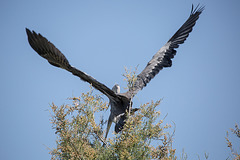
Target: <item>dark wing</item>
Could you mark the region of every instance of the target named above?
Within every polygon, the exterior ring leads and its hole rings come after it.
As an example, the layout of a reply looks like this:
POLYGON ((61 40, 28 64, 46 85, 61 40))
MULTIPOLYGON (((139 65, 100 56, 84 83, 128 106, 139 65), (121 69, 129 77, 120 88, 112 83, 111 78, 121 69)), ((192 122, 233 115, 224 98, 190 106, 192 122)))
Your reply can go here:
POLYGON ((109 88, 92 77, 70 65, 66 57, 50 42, 44 37, 40 34, 38 34, 33 31, 32 32, 28 29, 26 27, 26 31, 28 36, 28 40, 31 47, 41 56, 47 60, 48 60, 49 63, 57 67, 63 68, 64 69, 70 72, 74 75, 77 76, 84 81, 89 83, 95 88, 100 91, 104 94, 109 98, 114 101, 118 101, 119 99, 115 93, 110 89, 109 88))
POLYGON ((135 95, 135 94, 149 83, 151 79, 155 77, 156 74, 165 67, 171 67, 172 63, 171 59, 175 57, 176 52, 175 48, 179 48, 179 44, 185 43, 184 42, 189 35, 190 32, 192 31, 193 27, 198 19, 200 14, 201 14, 204 9, 204 7, 199 7, 199 5, 194 9, 193 5, 190 16, 187 20, 180 28, 170 39, 153 57, 148 63, 144 70, 138 75, 137 74, 137 79, 133 87, 129 89, 129 90, 126 94, 131 97, 135 95))

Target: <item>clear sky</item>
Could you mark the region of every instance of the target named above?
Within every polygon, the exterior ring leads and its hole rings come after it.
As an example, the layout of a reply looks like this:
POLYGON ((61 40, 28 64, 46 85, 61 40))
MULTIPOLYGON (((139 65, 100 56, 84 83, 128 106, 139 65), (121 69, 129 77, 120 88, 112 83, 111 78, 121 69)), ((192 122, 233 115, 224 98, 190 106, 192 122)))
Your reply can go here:
MULTIPOLYGON (((202 160, 205 152, 209 153, 209 159, 226 159, 230 153, 225 140, 226 132, 240 121, 240 62, 239 41, 240 31, 240 0, 223 1, 215 0, 174 0, 170 1, 156 0, 123 0, 119 1, 105 0, 100 1, 94 0, 83 1, 77 0, 68 1, 58 0, 20 0, 1 0, 0 5, 0 50, 1 66, 0 101, 0 129, 0 159, 8 160, 21 159, 28 160, 32 159, 37 160, 50 159, 47 148, 54 148, 56 137, 50 123, 49 105, 53 102, 58 105, 71 104, 67 97, 77 96, 89 90, 89 85, 63 70, 50 65, 28 45, 25 27, 40 33, 57 46, 66 56, 72 65, 91 75, 98 80, 111 88, 117 82, 122 88, 127 85, 123 80, 124 67, 133 68, 139 65, 138 70, 142 70, 153 55, 157 52, 188 18, 191 10, 191 5, 200 3, 206 7, 189 37, 177 50, 177 54, 173 60, 173 67, 162 70, 134 99, 134 106, 137 107, 141 104, 163 98, 162 102, 158 109, 162 112, 162 116, 169 114, 164 122, 176 124, 176 129, 173 146, 177 151, 177 155, 181 154, 183 148, 188 155, 189 159, 197 159, 198 154, 202 160)), ((230 137, 236 147, 240 148, 240 139, 230 137)), ((106 117, 110 116, 108 111, 106 117)))

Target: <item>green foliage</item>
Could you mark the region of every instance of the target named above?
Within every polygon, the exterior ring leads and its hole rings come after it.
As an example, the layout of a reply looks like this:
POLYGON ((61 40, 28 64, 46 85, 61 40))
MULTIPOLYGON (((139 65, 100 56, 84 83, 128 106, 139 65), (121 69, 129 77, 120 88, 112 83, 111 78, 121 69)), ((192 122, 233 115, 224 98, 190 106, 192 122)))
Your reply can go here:
MULTIPOLYGON (((93 94, 93 89, 91 88, 90 92, 84 93, 79 97, 71 98, 72 102, 72 105, 63 105, 59 107, 53 104, 51 106, 51 123, 57 134, 56 147, 50 151, 53 160, 75 160, 84 159, 88 160, 90 159, 105 160, 109 159, 114 160, 132 160, 151 159, 176 160, 175 151, 172 147, 173 135, 175 133, 170 134, 167 132, 171 125, 163 124, 164 118, 160 119, 161 114, 157 109, 161 101, 152 102, 141 105, 139 110, 134 113, 127 115, 126 123, 122 131, 118 134, 114 133, 111 137, 106 140, 103 137, 106 126, 106 122, 103 118, 107 119, 109 115, 105 117, 98 118, 101 113, 103 115, 108 108, 108 104, 104 102, 100 95, 93 94), (96 114, 99 116, 95 118, 96 114)), ((135 75, 136 71, 132 72, 126 70, 126 74, 123 75, 127 83, 127 87, 130 88, 134 85, 136 79, 135 75)), ((231 151, 231 157, 228 159, 240 160, 240 156, 233 148, 231 141, 230 141, 227 133, 226 141, 231 151)), ((240 130, 237 124, 234 129, 231 129, 232 133, 240 138, 240 130)), ((180 159, 188 159, 187 154, 183 151, 179 158, 180 159)), ((205 153, 205 159, 209 159, 209 154, 205 153)))
POLYGON ((140 111, 128 117, 127 121, 121 134, 117 134, 112 141, 111 146, 115 149, 115 153, 117 154, 119 159, 158 159, 162 158, 169 159, 174 159, 174 155, 175 151, 171 147, 172 137, 164 131, 171 126, 167 125, 163 125, 162 122, 164 121, 156 121, 158 116, 160 116, 160 112, 156 111, 156 107, 160 104, 160 100, 156 102, 152 102, 148 104, 142 105, 140 111), (151 146, 153 140, 159 145, 155 147, 151 146))
MULTIPOLYGON (((106 140, 103 137, 106 122, 102 119, 100 120, 94 117, 98 112, 102 112, 102 115, 108 108, 108 106, 99 95, 94 95, 92 89, 86 93, 82 93, 81 97, 77 97, 71 98, 73 105, 63 105, 59 107, 53 104, 51 106, 51 122, 53 127, 56 131, 57 137, 57 147, 51 150, 52 159, 70 160, 81 159, 98 159, 102 160, 111 159, 127 159, 131 160, 144 159, 162 159, 166 160, 171 159, 176 159, 175 155, 175 151, 172 147, 172 136, 166 130, 172 126, 163 124, 163 120, 159 120, 160 112, 155 109, 160 105, 160 101, 148 103, 141 106, 139 110, 133 114, 126 115, 128 117, 123 129, 120 133, 114 135, 106 140)), ((128 87, 130 87, 134 84, 135 78, 131 71, 123 76, 125 76, 128 83, 128 87)))
POLYGON ((103 131, 104 121, 102 120, 97 123, 94 116, 96 112, 104 112, 108 107, 98 95, 93 95, 92 90, 86 93, 83 93, 81 97, 76 97, 72 98, 73 102, 73 105, 63 105, 59 107, 53 104, 51 105, 52 113, 52 124, 58 137, 57 141, 57 148, 51 150, 52 159, 126 159, 175 159, 175 150, 171 148, 172 138, 166 131, 171 125, 162 125, 163 121, 158 119, 160 112, 155 109, 160 103, 160 101, 152 102, 148 104, 142 105, 140 110, 133 115, 129 115, 123 130, 119 134, 115 134, 105 142, 103 138, 103 131), (152 146, 153 141, 158 144, 156 147, 152 146), (103 142, 107 144, 102 147, 103 142))
MULTIPOLYGON (((114 133, 111 137, 106 140, 103 137, 106 126, 106 122, 103 117, 99 118, 100 113, 103 115, 108 108, 108 103, 104 102, 100 95, 93 95, 93 89, 91 88, 90 92, 84 93, 79 97, 70 98, 72 101, 72 105, 63 105, 59 107, 54 104, 51 105, 51 122, 53 127, 56 131, 57 138, 56 142, 57 146, 50 151, 53 160, 77 160, 81 159, 92 160, 90 159, 104 160, 108 159, 115 160, 132 160, 151 159, 176 160, 175 151, 172 147, 173 135, 175 133, 170 134, 167 132, 171 125, 163 124, 163 120, 160 119, 161 114, 157 109, 161 101, 152 102, 141 105, 139 110, 134 113, 130 113, 127 117, 126 123, 122 131, 118 134, 114 133)), ((136 80, 136 71, 132 72, 125 69, 126 73, 123 75, 127 84, 127 88, 132 88, 136 80)), ((240 160, 240 155, 234 149, 227 132, 226 140, 231 152, 231 156, 227 159, 240 160)), ((233 134, 240 138, 240 129, 236 123, 235 129, 231 129, 233 134)), ((180 159, 188 159, 187 154, 183 151, 179 158, 180 159)), ((205 153, 205 159, 209 159, 209 154, 205 153)), ((105 120, 110 115, 106 115, 105 120)))
POLYGON ((50 153, 52 154, 52 159, 92 159, 96 158, 98 150, 92 146, 100 146, 99 138, 98 135, 102 135, 102 130, 101 125, 95 123, 95 119, 94 114, 101 111, 107 109, 106 104, 102 101, 101 97, 92 95, 92 90, 85 94, 83 93, 81 97, 77 98, 77 97, 72 98, 73 101, 73 105, 63 105, 59 107, 53 104, 51 105, 52 113, 52 124, 54 129, 56 129, 56 133, 58 136, 57 144, 57 148, 52 150, 50 153))

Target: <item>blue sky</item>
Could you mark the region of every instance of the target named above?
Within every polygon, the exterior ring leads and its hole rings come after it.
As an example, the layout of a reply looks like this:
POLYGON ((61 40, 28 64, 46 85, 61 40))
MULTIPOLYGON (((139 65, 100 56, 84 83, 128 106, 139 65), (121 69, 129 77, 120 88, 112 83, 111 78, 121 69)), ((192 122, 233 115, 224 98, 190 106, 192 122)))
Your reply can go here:
MULTIPOLYGON (((198 154, 202 160, 205 152, 209 153, 209 159, 226 159, 230 152, 227 147, 225 139, 226 132, 240 121, 240 108, 239 104, 240 88, 240 54, 239 49, 240 23, 239 19, 240 13, 240 1, 236 0, 224 1, 191 0, 173 1, 147 0, 96 1, 92 0, 86 1, 59 1, 55 0, 49 1, 24 0, 18 1, 9 0, 0 2, 0 39, 1 53, 0 114, 1 128, 0 159, 8 160, 19 159, 50 159, 47 148, 54 148, 56 136, 50 125, 49 105, 53 102, 58 105, 71 104, 67 97, 77 96, 89 90, 89 85, 63 70, 51 66, 42 58, 36 54, 28 44, 25 27, 32 29, 46 37, 64 53, 72 65, 91 75, 111 88, 117 82, 122 88, 127 85, 123 80, 124 67, 133 68, 139 65, 138 70, 141 71, 154 54, 158 51, 186 20, 190 13, 191 5, 200 3, 207 6, 189 37, 177 50, 177 54, 173 60, 173 66, 163 70, 134 98, 134 107, 152 100, 164 99, 158 109, 164 115, 169 114, 164 122, 176 124, 176 129, 173 146, 177 149, 177 154, 181 155, 182 149, 188 154, 189 159, 197 159, 198 154)), ((239 139, 230 137, 238 151, 240 147, 239 139)), ((106 117, 110 116, 108 111, 106 117)))

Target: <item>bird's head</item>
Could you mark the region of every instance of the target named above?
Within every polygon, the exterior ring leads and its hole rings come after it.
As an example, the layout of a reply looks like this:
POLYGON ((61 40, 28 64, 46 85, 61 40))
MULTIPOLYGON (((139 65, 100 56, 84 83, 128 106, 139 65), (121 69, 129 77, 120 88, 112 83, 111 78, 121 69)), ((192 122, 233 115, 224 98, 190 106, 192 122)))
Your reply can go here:
POLYGON ((117 84, 115 84, 112 89, 114 92, 114 93, 119 94, 120 92, 120 86, 117 84))

